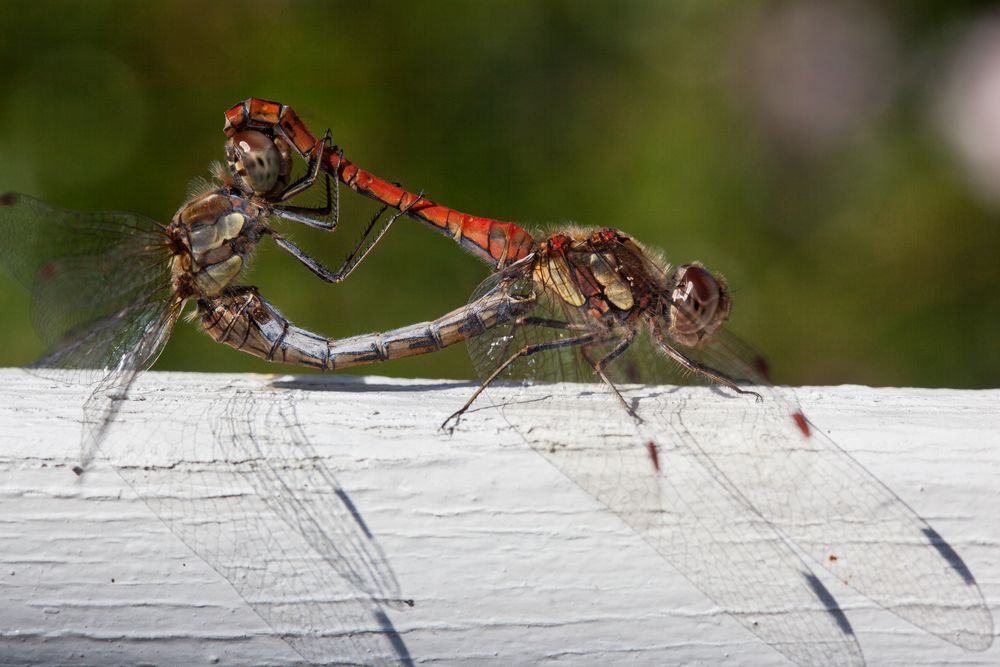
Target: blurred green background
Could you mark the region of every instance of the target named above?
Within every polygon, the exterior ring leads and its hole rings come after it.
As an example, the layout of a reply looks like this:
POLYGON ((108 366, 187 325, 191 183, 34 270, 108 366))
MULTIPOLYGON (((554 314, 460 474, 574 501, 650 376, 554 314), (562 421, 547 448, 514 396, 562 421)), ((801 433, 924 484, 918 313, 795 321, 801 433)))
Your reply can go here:
MULTIPOLYGON (((18 190, 73 210, 130 210, 167 222, 184 199, 187 183, 223 157, 223 111, 246 96, 261 96, 289 103, 317 133, 329 126, 348 157, 372 171, 460 210, 537 226, 617 226, 678 262, 699 260, 728 277, 735 299, 733 326, 765 353, 778 383, 981 387, 1000 386, 1000 14, 987 3, 963 2, 579 2, 387 3, 171 2, 9 3, 1 4, 0 190, 18 190)), ((465 302, 489 269, 448 240, 408 221, 397 224, 363 266, 342 286, 326 285, 266 242, 248 276, 293 322, 339 338, 432 318, 465 302)), ((201 371, 286 371, 223 346, 182 321, 155 368, 201 371)), ((29 323, 27 296, 0 271, 1 366, 25 364, 42 351, 29 323)), ((281 222, 300 244, 328 264, 337 265, 374 209, 370 202, 345 191, 340 231, 330 235, 281 222)), ((473 374, 463 348, 357 371, 408 376, 469 378, 473 374)))

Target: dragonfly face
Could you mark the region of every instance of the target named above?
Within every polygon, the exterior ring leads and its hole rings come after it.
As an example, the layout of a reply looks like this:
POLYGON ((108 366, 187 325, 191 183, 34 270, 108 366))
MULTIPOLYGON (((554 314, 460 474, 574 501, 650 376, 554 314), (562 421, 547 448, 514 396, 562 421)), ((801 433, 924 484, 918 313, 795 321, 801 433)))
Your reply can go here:
POLYGON ((705 340, 711 337, 728 319, 731 308, 731 301, 727 292, 727 284, 721 276, 715 276, 698 264, 686 264, 680 266, 675 275, 675 285, 671 292, 670 298, 668 335, 675 340, 689 347, 696 347, 705 340))
POLYGON ((281 192, 288 186, 292 169, 292 158, 291 151, 286 141, 279 136, 271 137, 257 130, 246 130, 233 134, 227 141, 226 150, 229 167, 233 178, 235 187, 246 194, 264 198, 281 192))

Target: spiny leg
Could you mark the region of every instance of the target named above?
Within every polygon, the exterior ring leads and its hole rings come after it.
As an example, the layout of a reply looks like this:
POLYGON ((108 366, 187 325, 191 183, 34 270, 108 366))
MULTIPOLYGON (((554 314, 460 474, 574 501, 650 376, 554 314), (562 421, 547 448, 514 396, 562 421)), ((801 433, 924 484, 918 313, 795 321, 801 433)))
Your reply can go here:
MULTIPOLYGON (((212 310, 211 303, 220 302, 224 299, 229 299, 246 295, 257 296, 259 293, 256 287, 252 286, 232 286, 225 291, 221 297, 215 297, 207 299, 199 303, 199 307, 204 303, 207 309, 212 310)), ((239 307, 234 316, 226 327, 222 336, 220 337, 219 342, 227 343, 235 325, 240 318, 242 318, 246 310, 251 305, 251 299, 245 298, 239 307)), ((218 324, 219 318, 210 326, 214 327, 218 324)))
POLYGON ((539 352, 593 343, 602 337, 603 332, 592 332, 582 335, 559 340, 527 345, 512 355, 492 372, 481 384, 461 408, 451 415, 442 423, 441 428, 450 432, 458 425, 461 417, 471 406, 482 392, 490 385, 512 364, 520 358, 530 356, 539 352), (454 419, 454 423, 450 428, 447 424, 454 419))
POLYGON ((532 316, 522 316, 515 320, 515 325, 525 325, 546 327, 560 330, 575 331, 589 331, 590 327, 581 323, 573 323, 557 320, 532 316))
POLYGON ((659 347, 676 362, 689 371, 699 374, 718 384, 725 386, 739 394, 745 394, 754 396, 758 402, 763 400, 761 395, 755 391, 741 389, 734 380, 723 373, 688 357, 678 350, 672 347, 660 330, 657 327, 654 331, 654 336, 659 347))
POLYGON ((629 330, 628 332, 609 353, 592 365, 597 373, 613 392, 628 414, 640 423, 643 421, 625 399, 622 395, 617 387, 605 373, 604 368, 628 349, 634 341, 636 336, 635 330, 629 330))
POLYGON ((332 283, 338 283, 346 279, 382 238, 392 224, 410 209, 413 203, 400 209, 395 213, 372 236, 372 231, 381 217, 389 207, 385 206, 381 207, 372 218, 358 242, 339 269, 335 271, 330 270, 311 257, 282 235, 270 228, 266 228, 266 232, 271 236, 277 245, 289 253, 322 280, 332 283))
MULTIPOLYGON (((635 341, 636 331, 629 331, 623 339, 618 343, 614 349, 595 363, 590 353, 591 344, 581 346, 580 353, 583 358, 610 387, 627 412, 641 423, 642 420, 626 402, 615 385, 604 373, 604 367, 623 353, 635 341)), ((518 321, 543 326, 574 330, 587 330, 586 325, 582 324, 561 322, 556 320, 547 320, 543 318, 526 317, 518 321)))
POLYGON ((306 224, 310 226, 331 231, 336 228, 336 213, 331 215, 335 208, 333 190, 329 174, 324 173, 325 193, 325 203, 321 206, 314 206, 282 205, 273 207, 274 214, 286 219, 306 224), (333 220, 317 219, 317 216, 321 218, 326 217, 333 220))
MULTIPOLYGON (((581 346, 580 353, 583 358, 610 387, 629 414, 638 420, 642 421, 628 405, 616 387, 605 374, 603 368, 609 363, 619 356, 634 342, 636 332, 630 331, 616 346, 612 351, 596 362, 592 358, 589 351, 593 344, 586 344, 581 346)), ((527 324, 574 331, 588 331, 587 325, 580 323, 569 323, 558 320, 528 316, 517 319, 515 324, 527 324)))
MULTIPOLYGON (((323 172, 323 177, 326 184, 326 203, 322 206, 274 206, 275 215, 321 229, 332 231, 337 228, 337 223, 340 219, 340 178, 330 178, 329 172, 323 172), (317 220, 313 215, 327 216, 330 220, 317 220), (305 214, 305 219, 301 219, 295 214, 305 214), (329 187, 331 179, 333 183, 333 188, 329 187)), ((340 169, 340 161, 344 159, 344 152, 339 146, 335 146, 329 150, 337 155, 337 165, 333 173, 340 169)))
POLYGON ((317 276, 322 279, 329 282, 338 282, 339 280, 334 272, 332 272, 317 261, 312 258, 294 244, 278 233, 268 228, 267 232, 278 246, 290 254, 317 276))
POLYGON ((384 205, 372 219, 364 231, 355 247, 348 256, 338 271, 341 280, 347 277, 364 260, 374 247, 383 237, 394 222, 409 212, 414 205, 422 199, 424 193, 420 190, 418 197, 405 206, 399 208, 389 219, 385 224, 378 229, 373 236, 369 237, 377 221, 388 208, 384 205))
MULTIPOLYGON (((329 173, 324 172, 326 196, 326 204, 321 207, 307 207, 287 205, 273 206, 274 215, 315 228, 327 231, 335 231, 339 220, 339 179, 331 178, 329 173), (326 219, 316 219, 316 215, 328 218, 326 219), (331 179, 334 183, 331 189, 331 179)), ((343 153, 338 146, 331 149, 337 156, 337 170, 339 168, 343 153)))
POLYGON ((325 150, 332 145, 332 135, 328 128, 322 139, 313 147, 307 168, 307 172, 299 179, 284 189, 275 199, 278 202, 286 201, 293 198, 313 185, 319 173, 323 155, 325 150))

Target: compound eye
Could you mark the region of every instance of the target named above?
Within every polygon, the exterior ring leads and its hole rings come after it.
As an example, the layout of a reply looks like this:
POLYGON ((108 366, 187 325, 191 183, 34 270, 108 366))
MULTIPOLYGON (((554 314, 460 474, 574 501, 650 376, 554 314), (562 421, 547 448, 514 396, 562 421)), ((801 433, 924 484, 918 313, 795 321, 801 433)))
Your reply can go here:
POLYGON ((700 340, 703 336, 710 335, 723 324, 729 313, 729 302, 719 281, 708 271, 698 265, 684 265, 679 268, 677 275, 677 283, 672 293, 671 318, 671 328, 674 333, 688 340, 700 340))
POLYGON ((280 175, 282 157, 273 140, 262 132, 249 130, 234 134, 227 143, 227 152, 230 168, 237 183, 254 194, 264 196, 275 187, 280 175))

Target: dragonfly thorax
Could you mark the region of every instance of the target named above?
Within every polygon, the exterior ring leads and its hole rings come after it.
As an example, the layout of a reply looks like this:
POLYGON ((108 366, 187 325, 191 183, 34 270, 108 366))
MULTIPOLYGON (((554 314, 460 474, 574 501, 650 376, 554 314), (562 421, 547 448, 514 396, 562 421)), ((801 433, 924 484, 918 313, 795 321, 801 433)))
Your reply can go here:
POLYGON ((666 264, 623 233, 612 228, 556 234, 539 244, 534 266, 535 280, 568 306, 582 310, 605 326, 633 326, 640 318, 653 317, 672 340, 693 348, 712 335, 727 321, 731 308, 726 282, 696 263, 682 265, 670 276, 666 264))
POLYGON ((623 233, 611 228, 554 235, 539 245, 535 262, 535 276, 546 288, 569 306, 586 310, 590 317, 601 320, 606 324, 633 319, 655 307, 668 285, 663 272, 646 254, 642 248, 623 233))
POLYGON ((223 190, 204 194, 188 203, 178 212, 168 230, 175 243, 173 269, 174 286, 185 296, 213 297, 221 294, 238 276, 261 236, 261 222, 266 212, 263 208, 239 196, 223 190))

